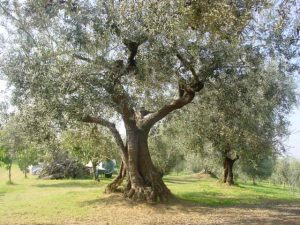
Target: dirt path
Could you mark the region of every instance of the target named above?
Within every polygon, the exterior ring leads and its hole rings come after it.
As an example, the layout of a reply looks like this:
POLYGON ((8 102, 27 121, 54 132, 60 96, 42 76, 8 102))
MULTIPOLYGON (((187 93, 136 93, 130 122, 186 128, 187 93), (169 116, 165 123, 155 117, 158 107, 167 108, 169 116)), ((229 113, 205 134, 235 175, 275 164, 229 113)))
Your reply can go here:
POLYGON ((111 225, 152 225, 156 224, 183 225, 239 225, 243 224, 260 225, 300 225, 300 203, 281 203, 271 202, 261 205, 230 207, 206 207, 184 202, 175 202, 167 204, 152 205, 144 204, 137 204, 124 201, 121 197, 114 195, 101 200, 92 202, 86 202, 82 207, 86 204, 88 205, 92 204, 97 210, 100 213, 94 217, 89 217, 82 220, 74 219, 66 221, 62 221, 58 224, 90 225, 88 224, 111 225))

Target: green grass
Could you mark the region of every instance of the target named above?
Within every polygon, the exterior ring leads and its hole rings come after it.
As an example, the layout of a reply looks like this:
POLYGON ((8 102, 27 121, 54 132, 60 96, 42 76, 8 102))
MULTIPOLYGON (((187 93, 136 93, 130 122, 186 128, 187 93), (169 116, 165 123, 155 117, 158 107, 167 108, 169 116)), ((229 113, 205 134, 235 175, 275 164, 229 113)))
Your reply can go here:
POLYGON ((194 176, 169 176, 164 179, 168 186, 178 198, 208 206, 231 206, 245 204, 259 204, 271 201, 283 202, 288 201, 290 202, 295 201, 300 201, 300 191, 294 192, 290 192, 289 189, 284 189, 281 187, 266 183, 262 183, 257 185, 253 185, 249 183, 239 183, 233 186, 229 186, 220 182, 218 179, 210 178, 200 179, 194 176))
POLYGON ((91 180, 40 180, 35 177, 31 176, 27 179, 24 178, 20 171, 15 167, 13 171, 13 185, 7 185, 6 171, 0 168, 0 224, 1 224, 10 219, 21 216, 28 223, 34 223, 34 221, 42 221, 45 223, 53 221, 53 216, 59 215, 59 218, 78 217, 80 218, 90 212, 89 205, 85 203, 101 197, 105 186, 110 180, 103 180, 99 183, 91 180))
MULTIPOLYGON (((53 222, 53 216, 61 223, 69 218, 83 218, 87 215, 91 215, 97 213, 96 209, 92 203, 99 200, 104 197, 103 193, 105 185, 110 182, 110 179, 103 179, 99 182, 88 180, 40 180, 30 175, 28 179, 23 178, 22 174, 14 165, 12 178, 14 184, 11 185, 7 184, 7 171, 0 167, 0 224, 11 224, 16 223, 16 218, 22 219, 21 223, 30 224, 34 224, 41 223, 45 224, 53 222)), ((243 204, 258 204, 271 201, 296 201, 300 203, 300 191, 292 193, 287 189, 277 186, 265 184, 255 185, 244 183, 240 183, 236 186, 228 186, 221 183, 216 179, 208 178, 204 179, 200 179, 193 176, 166 176, 164 180, 174 195, 181 199, 193 202, 197 204, 213 207, 220 206, 237 206, 243 204)))

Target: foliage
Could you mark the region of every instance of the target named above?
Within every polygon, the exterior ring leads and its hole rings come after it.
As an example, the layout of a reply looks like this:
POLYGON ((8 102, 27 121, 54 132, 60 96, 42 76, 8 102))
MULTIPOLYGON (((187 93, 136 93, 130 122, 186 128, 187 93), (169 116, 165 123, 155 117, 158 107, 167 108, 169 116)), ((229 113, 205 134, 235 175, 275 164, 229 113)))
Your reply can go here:
POLYGON ((38 162, 39 157, 38 155, 38 151, 36 148, 32 147, 30 149, 27 145, 27 147, 23 149, 20 151, 18 151, 16 157, 16 161, 21 171, 23 171, 25 175, 25 177, 27 176, 28 168, 31 165, 36 165, 38 162))
POLYGON ((271 178, 275 183, 289 186, 292 190, 294 190, 300 187, 300 163, 297 159, 289 157, 283 157, 278 159, 276 163, 274 172, 271 178))
POLYGON ((220 1, 216 0, 208 1, 204 1, 190 0, 188 4, 190 8, 188 12, 188 16, 189 22, 193 27, 213 34, 222 34, 221 38, 228 40, 231 40, 239 36, 245 29, 249 22, 253 16, 253 11, 258 11, 266 6, 267 6, 267 1, 261 0, 250 0, 242 1, 238 0, 230 1, 220 1))
POLYGON ((12 184, 11 175, 11 170, 14 159, 15 161, 16 156, 16 152, 17 150, 20 146, 20 141, 18 136, 11 130, 7 129, 7 127, 3 128, 0 131, 0 165, 3 164, 8 171, 8 173, 9 183, 12 184))
POLYGON ((13 160, 13 156, 11 152, 9 150, 9 148, 8 148, 2 144, 0 150, 0 165, 4 165, 7 170, 12 164, 13 160))
POLYGON ((285 74, 281 72, 279 67, 268 65, 262 65, 256 64, 256 67, 247 71, 242 75, 233 74, 225 79, 220 79, 216 82, 211 83, 211 87, 204 90, 198 103, 188 109, 186 122, 179 129, 187 133, 186 138, 187 145, 191 151, 200 152, 207 161, 211 161, 216 160, 216 157, 222 158, 226 155, 239 155, 241 163, 246 166, 250 167, 261 163, 262 158, 273 157, 277 154, 285 150, 282 141, 288 134, 288 123, 287 116, 296 102, 296 96, 293 82, 285 74), (213 151, 207 152, 204 146, 211 143, 213 151))
POLYGON ((261 158, 256 159, 246 162, 242 163, 241 169, 247 176, 253 179, 253 183, 255 183, 255 179, 259 178, 260 179, 265 179, 269 178, 272 174, 274 170, 275 164, 276 161, 275 161, 274 157, 270 156, 263 156, 265 157, 258 156, 261 158))
POLYGON ((172 171, 180 172, 183 170, 184 162, 184 149, 179 139, 172 138, 178 134, 170 129, 165 129, 162 124, 155 129, 150 136, 149 145, 152 159, 154 162, 155 166, 159 169, 162 174, 168 174, 172 171))
POLYGON ((72 129, 67 129, 69 130, 63 132, 62 137, 62 145, 72 154, 84 163, 91 161, 96 164, 102 161, 109 159, 113 159, 117 157, 117 152, 116 147, 111 138, 103 129, 99 129, 99 127, 90 125, 81 125, 76 128, 72 129))
POLYGON ((108 119, 116 114, 111 111, 120 113, 120 108, 115 100, 125 92, 130 105, 136 109, 143 106, 155 110, 159 109, 167 101, 171 100, 177 91, 178 79, 190 85, 193 76, 206 80, 215 78, 220 70, 230 67, 234 68, 245 63, 238 60, 245 48, 239 48, 240 43, 237 33, 241 32, 252 18, 253 11, 262 6, 262 1, 234 1, 230 3, 226 1, 214 1, 210 4, 206 1, 192 1, 191 7, 183 0, 154 2, 150 1, 135 2, 131 1, 84 1, 78 1, 73 4, 65 4, 55 0, 48 3, 42 0, 35 2, 30 1, 22 2, 17 0, 13 3, 5 2, 0 6, 5 18, 16 29, 7 29, 13 33, 12 45, 7 49, 9 57, 5 57, 5 65, 3 72, 14 87, 13 92, 14 102, 24 113, 35 112, 36 116, 42 117, 44 121, 38 121, 42 123, 50 119, 52 124, 59 121, 79 119, 86 115, 100 116, 108 119), (130 61, 131 49, 129 43, 139 45, 139 50, 132 65, 130 61), (222 36, 232 36, 234 40, 230 41, 222 36), (195 24, 199 26, 195 29, 191 29, 195 24))
POLYGON ((17 163, 20 168, 24 173, 26 178, 27 174, 28 166, 38 163, 39 155, 40 151, 38 145, 31 141, 24 128, 24 126, 19 119, 17 114, 9 113, 11 114, 6 116, 6 120, 2 128, 1 142, 4 148, 10 149, 7 151, 10 152, 11 158, 17 163))

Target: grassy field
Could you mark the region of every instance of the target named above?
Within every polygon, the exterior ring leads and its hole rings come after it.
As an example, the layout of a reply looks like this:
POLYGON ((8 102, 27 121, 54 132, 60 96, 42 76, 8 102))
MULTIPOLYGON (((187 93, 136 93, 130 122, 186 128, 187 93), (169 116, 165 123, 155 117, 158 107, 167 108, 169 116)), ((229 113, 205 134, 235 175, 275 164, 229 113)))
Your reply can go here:
MULTIPOLYGON (((278 205, 288 203, 296 207, 295 215, 300 214, 297 207, 300 206, 300 191, 292 193, 287 189, 277 186, 265 184, 253 185, 245 183, 238 183, 238 185, 230 187, 221 183, 216 179, 210 178, 200 178, 195 175, 185 176, 167 176, 164 178, 166 183, 177 199, 165 204, 151 205, 134 203, 123 200, 121 196, 117 195, 107 195, 103 194, 105 185, 111 180, 102 178, 101 182, 96 182, 89 180, 39 180, 35 177, 30 176, 28 179, 24 179, 20 171, 15 167, 13 170, 13 185, 7 185, 7 172, 2 168, 0 168, 0 224, 120 224, 135 224, 138 220, 137 215, 154 215, 148 219, 140 221, 136 224, 168 224, 163 222, 170 215, 169 222, 177 216, 181 216, 181 224, 203 224, 197 222, 192 223, 193 220, 198 221, 197 213, 207 210, 213 213, 224 210, 236 209, 245 210, 245 215, 247 215, 247 209, 257 209, 257 206, 263 206, 269 210, 274 204, 278 205), (116 213, 124 217, 123 219, 115 217, 116 213), (134 216, 129 216, 129 213, 134 213, 134 216), (160 219, 159 215, 164 216, 160 219), (190 214, 188 217, 184 216, 190 214)), ((204 224, 210 224, 208 220, 204 224)))

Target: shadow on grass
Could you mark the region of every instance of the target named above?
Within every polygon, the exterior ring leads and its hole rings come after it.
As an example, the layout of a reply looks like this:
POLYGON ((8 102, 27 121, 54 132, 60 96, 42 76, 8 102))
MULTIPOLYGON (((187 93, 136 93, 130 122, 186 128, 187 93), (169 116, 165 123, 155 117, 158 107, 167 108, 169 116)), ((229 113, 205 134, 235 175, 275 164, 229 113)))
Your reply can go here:
MULTIPOLYGON (((173 195, 169 201, 161 203, 151 203, 137 202, 124 198, 123 194, 121 193, 108 194, 104 195, 100 198, 95 199, 82 202, 80 206, 87 206, 91 205, 98 206, 102 206, 115 205, 115 206, 126 205, 126 207, 133 207, 138 205, 159 206, 175 206, 183 208, 192 206, 214 208, 228 207, 237 206, 245 203, 241 203, 240 199, 234 198, 225 198, 222 194, 215 192, 208 192, 204 191, 202 192, 187 192, 183 194, 177 196, 173 195)), ((244 199, 244 202, 248 201, 244 199)), ((253 205, 253 203, 247 205, 253 205)))
MULTIPOLYGON (((237 225, 244 224, 281 224, 298 225, 300 220, 300 205, 287 202, 286 203, 278 202, 270 202, 263 204, 244 205, 232 206, 206 206, 174 197, 167 202, 154 204, 133 202, 129 200, 124 199, 122 194, 109 194, 97 199, 81 202, 81 206, 91 206, 99 212, 107 213, 117 209, 122 215, 125 219, 136 213, 150 213, 159 218, 164 216, 178 218, 180 223, 180 215, 184 215, 186 219, 195 217, 195 215, 203 215, 205 219, 217 221, 220 223, 212 223, 215 224, 220 224, 223 220, 227 224, 237 225), (267 210, 266 213, 262 213, 262 210, 267 210), (222 217, 222 221, 218 219, 222 217)), ((185 220, 186 223, 189 220, 185 220)))
POLYGON ((85 206, 96 205, 101 206, 114 205, 118 205, 122 204, 123 205, 129 203, 129 201, 125 201, 127 200, 124 198, 122 193, 115 193, 113 194, 106 194, 102 196, 104 197, 98 198, 94 198, 96 199, 81 202, 80 205, 81 207, 85 206))
MULTIPOLYGON (((182 197, 174 196, 166 202, 160 203, 153 203, 137 202, 130 200, 124 198, 123 194, 119 193, 113 194, 103 195, 103 197, 81 202, 80 205, 82 207, 87 206, 100 207, 98 208, 111 206, 120 207, 132 208, 139 207, 149 207, 158 212, 159 213, 169 213, 175 210, 177 214, 178 211, 186 213, 196 212, 203 213, 212 213, 216 210, 229 209, 238 209, 238 208, 246 210, 259 209, 268 209, 283 213, 288 211, 292 214, 300 217, 300 201, 298 200, 293 201, 293 200, 288 201, 286 200, 280 200, 260 199, 263 201, 260 203, 257 202, 253 203, 240 202, 239 199, 231 198, 225 198, 217 197, 214 201, 213 198, 210 194, 198 193, 197 198, 202 198, 200 203, 199 201, 188 200, 182 197)), ((187 193, 187 195, 192 195, 196 198, 195 193, 187 193)))
POLYGON ((258 184, 254 185, 246 184, 241 184, 237 186, 242 189, 245 189, 256 192, 256 193, 261 194, 272 196, 272 195, 275 196, 282 194, 286 194, 288 190, 289 189, 285 189, 278 187, 272 187, 265 185, 258 184))
POLYGON ((95 188, 99 188, 104 186, 108 183, 95 182, 93 181, 86 183, 88 182, 80 182, 73 181, 69 182, 62 182, 50 184, 41 184, 31 185, 33 186, 41 188, 66 188, 75 187, 90 188, 94 187, 95 188))
POLYGON ((220 191, 210 189, 212 190, 207 190, 184 192, 176 194, 176 198, 181 201, 188 202, 202 206, 209 207, 230 207, 244 205, 252 205, 260 203, 266 200, 271 200, 266 197, 267 198, 265 198, 260 195, 256 195, 243 193, 242 195, 231 196, 223 193, 220 191))
POLYGON ((19 185, 17 184, 12 181, 7 181, 5 184, 9 186, 14 186, 19 185))
MULTIPOLYGON (((225 195, 217 191, 204 191, 200 191, 186 192, 179 194, 173 196, 171 200, 167 203, 157 204, 160 205, 176 205, 177 207, 182 206, 182 208, 187 207, 193 206, 209 208, 260 208, 260 206, 265 207, 273 207, 273 204, 292 203, 298 204, 300 207, 300 199, 293 199, 277 198, 275 199, 271 197, 261 195, 245 194, 241 196, 237 196, 231 197, 225 195)), ((82 206, 93 205, 101 206, 106 205, 122 205, 126 204, 126 206, 132 207, 138 204, 146 204, 144 203, 139 203, 124 199, 122 194, 111 194, 109 195, 104 195, 103 197, 88 201, 82 202, 82 206)))
MULTIPOLYGON (((293 199, 285 195, 281 196, 281 191, 286 192, 282 189, 277 187, 271 187, 267 185, 260 184, 256 185, 241 183, 234 185, 232 190, 235 192, 232 196, 227 194, 223 191, 219 190, 225 184, 221 183, 217 186, 217 190, 214 190, 215 187, 210 188, 209 186, 205 188, 207 190, 202 190, 190 191, 186 190, 183 192, 176 194, 175 199, 200 206, 207 207, 236 207, 244 206, 246 207, 261 204, 272 202, 296 202, 300 203, 300 199, 298 198, 293 199), (237 189, 245 190, 249 190, 254 193, 241 192, 237 189)), ((168 177, 164 177, 164 181, 168 184, 191 184, 198 183, 198 181, 201 186, 201 179, 194 177, 189 176, 185 177, 168 177)), ((105 198, 97 199, 85 204, 111 204, 111 200, 113 203, 117 199, 121 200, 119 195, 113 195, 105 198)), ((213 179, 217 181, 217 179, 213 179)))
POLYGON ((168 183, 177 184, 187 184, 192 183, 199 182, 199 179, 192 177, 179 178, 167 177, 168 178, 163 178, 164 182, 168 183))

